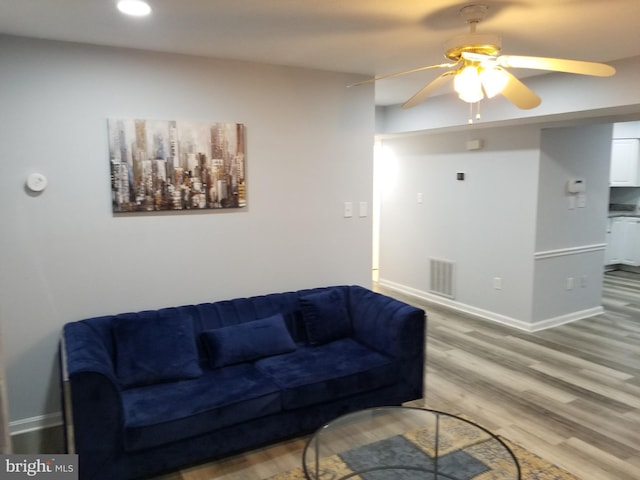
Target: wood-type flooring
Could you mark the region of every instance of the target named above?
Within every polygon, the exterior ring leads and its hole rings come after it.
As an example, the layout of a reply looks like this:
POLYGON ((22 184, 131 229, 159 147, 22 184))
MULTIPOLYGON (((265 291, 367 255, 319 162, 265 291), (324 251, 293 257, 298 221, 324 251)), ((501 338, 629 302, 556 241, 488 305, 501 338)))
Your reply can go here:
MULTIPOLYGON (((605 276, 603 303, 605 314, 536 333, 528 333, 491 322, 467 317, 451 311, 422 304, 428 315, 426 378, 426 397, 410 404, 464 415, 570 472, 582 480, 640 480, 640 275, 612 272, 605 276)), ((260 480, 277 473, 299 467, 306 438, 299 438, 157 478, 164 480, 260 480)))

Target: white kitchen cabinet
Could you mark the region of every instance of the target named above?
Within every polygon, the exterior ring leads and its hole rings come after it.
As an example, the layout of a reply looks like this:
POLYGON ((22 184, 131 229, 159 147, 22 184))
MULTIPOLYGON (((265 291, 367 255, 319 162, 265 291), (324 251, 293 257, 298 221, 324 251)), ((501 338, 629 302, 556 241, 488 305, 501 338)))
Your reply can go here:
POLYGON ((607 236, 607 246, 605 252, 605 264, 610 265, 619 264, 633 266, 640 266, 640 218, 628 217, 615 217, 610 220, 610 227, 607 236))
POLYGON ((613 139, 611 153, 610 186, 631 187, 640 186, 640 139, 634 138, 627 138, 625 139, 613 139))
POLYGON ((621 263, 624 265, 636 266, 640 266, 640 218, 625 218, 622 241, 621 263))
POLYGON ((623 224, 622 217, 609 218, 609 226, 607 234, 607 245, 605 251, 605 265, 613 265, 622 263, 622 259, 623 237, 625 228, 623 224))
POLYGON ((611 232, 607 232, 606 237, 606 243, 604 263, 605 266, 610 265, 614 265, 619 263, 619 261, 616 257, 616 252, 614 252, 614 246, 612 242, 612 236, 611 232))

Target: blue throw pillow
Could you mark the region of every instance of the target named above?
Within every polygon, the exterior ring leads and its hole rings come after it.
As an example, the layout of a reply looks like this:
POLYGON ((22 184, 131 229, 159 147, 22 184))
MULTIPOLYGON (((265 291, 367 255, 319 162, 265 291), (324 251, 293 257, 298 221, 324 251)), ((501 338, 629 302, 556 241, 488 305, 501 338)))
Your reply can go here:
POLYGON ((280 313, 270 317, 215 329, 202 332, 201 339, 209 357, 211 367, 215 368, 238 363, 247 362, 270 356, 291 352, 297 348, 280 313))
POLYGON ((331 289, 325 291, 304 296, 300 298, 300 302, 303 319, 306 329, 309 344, 316 345, 327 343, 331 341, 350 336, 351 332, 351 323, 343 293, 339 290, 335 289, 331 289))
POLYGON ((126 388, 199 377, 202 372, 199 366, 196 343, 191 318, 176 309, 164 309, 160 311, 152 311, 120 315, 114 320, 113 331, 116 348, 116 369, 121 385, 126 388))

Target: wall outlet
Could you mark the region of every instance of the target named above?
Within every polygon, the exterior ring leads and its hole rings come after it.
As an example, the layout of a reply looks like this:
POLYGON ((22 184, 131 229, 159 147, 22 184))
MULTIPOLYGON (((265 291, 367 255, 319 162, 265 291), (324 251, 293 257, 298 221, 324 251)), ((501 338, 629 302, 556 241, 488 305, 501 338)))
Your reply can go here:
POLYGON ((500 277, 494 277, 493 280, 493 288, 497 290, 501 290, 502 288, 502 278, 500 277))
POLYGON ((566 282, 566 290, 573 290, 574 286, 574 277, 567 277, 566 282))

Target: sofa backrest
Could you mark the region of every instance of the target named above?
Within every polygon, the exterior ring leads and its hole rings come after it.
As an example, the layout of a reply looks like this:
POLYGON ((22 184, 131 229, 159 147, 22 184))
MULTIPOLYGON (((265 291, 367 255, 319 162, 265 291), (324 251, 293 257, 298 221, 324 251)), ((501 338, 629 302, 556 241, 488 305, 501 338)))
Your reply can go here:
MULTIPOLYGON (((123 321, 130 322, 156 317, 163 318, 170 316, 178 316, 191 321, 196 339, 204 331, 262 319, 280 313, 283 317, 294 342, 303 343, 307 341, 306 329, 302 318, 300 298, 309 295, 336 289, 342 292, 347 300, 351 286, 335 286, 272 294, 191 305, 117 314, 91 318, 72 323, 83 324, 83 328, 73 327, 69 324, 65 328, 69 333, 82 331, 84 335, 91 335, 95 337, 91 341, 95 344, 100 343, 111 358, 113 368, 115 372, 117 350, 113 330, 115 324, 123 321)), ((207 351, 201 343, 197 341, 198 355, 202 366, 209 364, 207 351)))

